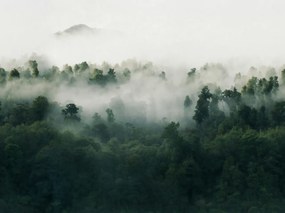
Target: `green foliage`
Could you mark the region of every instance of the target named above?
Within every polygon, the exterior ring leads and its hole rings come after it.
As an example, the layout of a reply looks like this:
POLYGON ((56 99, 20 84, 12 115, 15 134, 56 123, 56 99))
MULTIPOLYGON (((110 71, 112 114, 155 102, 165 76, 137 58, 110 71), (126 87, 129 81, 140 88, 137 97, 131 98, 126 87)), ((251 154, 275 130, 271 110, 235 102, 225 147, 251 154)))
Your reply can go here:
POLYGON ((12 79, 16 79, 20 78, 20 74, 18 70, 17 69, 13 69, 10 73, 9 77, 12 81, 12 79))
POLYGON ((167 126, 166 126, 162 135, 162 138, 167 138, 173 140, 179 139, 178 138, 179 136, 178 131, 179 125, 180 127, 179 123, 172 122, 167 126))
POLYGON ((113 112, 112 109, 108 108, 109 109, 106 109, 107 116, 107 120, 109 123, 113 123, 115 121, 115 117, 113 112))
POLYGON ((81 73, 87 70, 88 68, 89 70, 89 66, 87 62, 85 61, 79 64, 75 64, 74 67, 74 71, 77 73, 81 73))
POLYGON ((34 77, 38 77, 39 73, 38 67, 38 63, 34 60, 31 60, 28 62, 32 73, 33 78, 34 77))
MULTIPOLYGON (((93 75, 89 80, 90 83, 94 83, 100 85, 100 86, 104 86, 109 83, 109 84, 116 83, 117 81, 116 73, 113 68, 112 70, 111 67, 106 75, 104 75, 103 71, 99 69, 95 69, 93 75)), ((130 75, 131 74, 126 73, 125 74, 128 79, 130 75)))
POLYGON ((282 102, 276 102, 272 111, 272 117, 274 121, 277 125, 284 124, 285 120, 285 101, 280 101, 282 102))
POLYGON ((285 85, 285 70, 284 68, 281 72, 281 75, 282 85, 285 85))
POLYGON ((90 81, 102 86, 106 85, 106 77, 107 76, 103 75, 103 71, 98 69, 95 69, 94 73, 94 77, 90 79, 90 81))
POLYGON ((14 107, 11 110, 8 116, 10 117, 8 119, 10 124, 16 125, 28 123, 32 122, 32 115, 30 110, 30 106, 28 104, 24 103, 19 103, 21 104, 18 104, 14 107))
POLYGON ((116 77, 116 73, 115 73, 114 69, 109 69, 108 73, 107 74, 107 81, 111 83, 115 83, 117 81, 116 77))
POLYGON ((62 111, 63 116, 64 114, 64 118, 65 120, 74 121, 80 121, 80 118, 78 114, 79 109, 75 104, 71 103, 66 105, 66 109, 65 107, 62 111))
MULTIPOLYGON (((80 122, 79 107, 72 103, 68 104, 62 109, 58 103, 51 102, 44 96, 14 99, 9 96, 1 96, 0 113, 0 212, 32 212, 37 213, 72 212, 283 212, 285 205, 285 103, 282 97, 283 82, 279 87, 277 76, 260 79, 253 77, 240 92, 235 87, 221 91, 218 86, 210 85, 217 90, 212 94, 207 86, 203 87, 199 95, 193 118, 198 125, 191 125, 191 118, 186 123, 175 121, 167 123, 137 123, 130 121, 122 121, 114 115, 113 110, 119 113, 118 108, 106 109, 107 118, 96 113, 92 118, 80 122)), ((96 89, 109 89, 97 87, 117 84, 130 78, 131 72, 127 70, 122 74, 111 69, 106 73, 84 62, 73 67, 67 65, 61 70, 55 67, 33 76, 37 79, 26 80, 32 76, 26 76, 21 81, 6 82, 7 72, 0 68, 0 80, 3 85, 17 85, 26 81, 30 82, 53 81, 59 84, 64 80, 68 84, 84 77, 90 78, 89 82, 96 85, 96 89)), ((181 109, 190 112, 192 102, 188 94, 181 109)), ((17 69, 9 73, 9 79, 21 77, 17 69)), ((194 68, 188 75, 188 80, 194 81, 197 76, 194 68)), ((37 69, 37 62, 31 60, 30 69, 37 69)), ((148 64, 143 68, 147 69, 152 65, 148 64)), ((202 70, 208 70, 207 65, 202 70)))
POLYGON ((70 74, 73 74, 73 70, 71 66, 67 64, 66 65, 65 64, 62 72, 68 74, 66 75, 70 74))
POLYGON ((209 111, 210 99, 212 96, 212 95, 209 90, 207 86, 205 86, 201 91, 200 95, 198 96, 199 98, 196 105, 195 113, 193 117, 193 119, 198 123, 196 124, 201 124, 205 119, 209 117, 209 111))
POLYGON ((222 100, 226 102, 227 103, 229 107, 231 112, 235 112, 238 108, 240 104, 241 100, 241 93, 238 92, 236 88, 232 89, 234 90, 227 90, 223 91, 222 96, 222 100))
POLYGON ((35 118, 33 119, 38 120, 43 120, 48 111, 49 107, 49 103, 47 98, 42 96, 37 97, 33 102, 32 105, 31 109, 32 107, 32 112, 35 118))
POLYGON ((257 112, 255 108, 252 108, 248 106, 244 105, 243 105, 238 112, 239 117, 242 123, 242 125, 248 125, 252 128, 254 128, 256 127, 256 123, 255 123, 257 119, 257 112))
POLYGON ((242 92, 243 94, 252 95, 267 95, 275 93, 278 89, 279 88, 278 77, 276 76, 271 76, 268 81, 266 78, 258 79, 257 77, 253 77, 248 81, 247 85, 243 87, 242 92))
POLYGON ((192 101, 188 95, 185 97, 184 104, 184 108, 189 108, 191 106, 192 102, 192 101))
POLYGON ((6 69, 0 68, 0 84, 2 84, 6 82, 6 78, 7 74, 5 70, 6 69))

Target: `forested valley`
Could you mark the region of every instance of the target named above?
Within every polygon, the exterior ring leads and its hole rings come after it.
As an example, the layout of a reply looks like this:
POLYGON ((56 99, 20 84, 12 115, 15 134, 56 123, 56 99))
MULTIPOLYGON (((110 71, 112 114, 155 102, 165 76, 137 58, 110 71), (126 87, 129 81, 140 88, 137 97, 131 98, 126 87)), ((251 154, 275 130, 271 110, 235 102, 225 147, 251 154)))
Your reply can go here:
POLYGON ((30 60, 24 65, 10 69, 0 67, 0 213, 49 213, 140 212, 284 212, 285 203, 285 69, 268 67, 250 68, 249 72, 243 71, 231 77, 230 72, 220 64, 207 64, 199 68, 190 68, 184 71, 184 76, 177 80, 166 71, 148 62, 127 61, 118 65, 110 65, 106 63, 99 65, 84 62, 59 68, 55 66, 40 68, 40 64, 35 60, 30 60))

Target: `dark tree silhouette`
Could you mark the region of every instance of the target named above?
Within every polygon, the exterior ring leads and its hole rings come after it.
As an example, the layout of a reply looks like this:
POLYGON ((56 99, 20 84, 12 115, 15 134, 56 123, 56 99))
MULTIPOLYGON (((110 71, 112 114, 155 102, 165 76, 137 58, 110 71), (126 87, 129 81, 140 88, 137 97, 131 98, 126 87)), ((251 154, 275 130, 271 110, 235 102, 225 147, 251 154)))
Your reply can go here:
POLYGON ((65 119, 67 120, 80 121, 80 117, 78 115, 79 108, 76 105, 72 103, 68 104, 67 104, 65 109, 62 110, 62 114, 63 114, 65 119))
POLYGON ((205 119, 209 117, 209 111, 210 99, 212 96, 212 95, 209 90, 207 86, 204 86, 202 90, 199 96, 198 96, 199 98, 197 102, 197 103, 194 116, 193 115, 193 119, 198 123, 196 124, 201 124, 205 119))
POLYGON ((20 78, 20 74, 18 70, 17 69, 13 69, 10 73, 9 77, 11 78, 9 79, 15 79, 20 78))
POLYGON ((107 116, 107 120, 109 123, 113 123, 115 121, 115 117, 113 112, 112 109, 108 108, 109 109, 106 109, 107 116))
POLYGON ((184 104, 184 108, 189 108, 191 106, 192 102, 192 101, 188 95, 185 97, 184 104))
POLYGON ((33 102, 32 105, 32 111, 35 118, 35 120, 43 120, 43 119, 45 116, 47 112, 49 107, 49 103, 47 98, 42 96, 37 97, 33 102))
POLYGON ((38 65, 37 61, 33 60, 31 60, 30 59, 29 64, 32 74, 33 77, 38 77, 39 74, 38 65))

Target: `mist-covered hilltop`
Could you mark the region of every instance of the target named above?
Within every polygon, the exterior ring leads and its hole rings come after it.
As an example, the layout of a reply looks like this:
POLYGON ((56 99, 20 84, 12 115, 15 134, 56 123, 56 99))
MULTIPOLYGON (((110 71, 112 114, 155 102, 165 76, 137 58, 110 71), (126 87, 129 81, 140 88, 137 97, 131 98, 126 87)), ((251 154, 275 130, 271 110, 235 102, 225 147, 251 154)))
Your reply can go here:
POLYGON ((74 64, 67 64, 62 67, 42 65, 38 60, 29 60, 25 64, 11 68, 0 68, 0 211, 5 212, 182 212, 200 212, 211 211, 246 212, 251 211, 280 212, 284 209, 285 149, 285 67, 250 67, 248 71, 241 70, 235 74, 221 63, 209 63, 200 67, 177 71, 148 62, 129 60, 113 65, 108 63, 96 64, 85 62, 74 64))
POLYGON ((56 37, 57 38, 63 39, 69 37, 69 38, 73 36, 80 36, 84 37, 87 36, 96 38, 100 38, 102 36, 106 36, 107 38, 106 37, 107 40, 112 38, 111 36, 115 37, 117 36, 118 37, 123 35, 123 33, 115 30, 106 29, 98 28, 93 28, 85 24, 78 24, 71 26, 66 29, 62 31, 57 32, 54 34, 56 37))
POLYGON ((79 25, 74 25, 66 29, 62 32, 58 32, 54 34, 57 36, 61 36, 65 34, 72 34, 70 35, 78 34, 82 34, 87 33, 91 34, 95 33, 96 29, 94 28, 92 28, 84 24, 77 24, 79 25))

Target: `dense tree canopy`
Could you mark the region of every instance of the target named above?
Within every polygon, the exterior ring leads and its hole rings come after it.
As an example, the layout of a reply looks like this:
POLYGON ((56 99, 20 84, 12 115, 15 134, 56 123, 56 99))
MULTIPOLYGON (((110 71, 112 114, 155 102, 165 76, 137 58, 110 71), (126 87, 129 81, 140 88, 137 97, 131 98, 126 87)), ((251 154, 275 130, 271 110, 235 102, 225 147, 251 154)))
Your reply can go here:
MULTIPOLYGON (((158 111, 171 108, 173 113, 178 112, 184 116, 182 120, 170 120, 171 114, 149 122, 134 116, 146 113, 141 110, 133 111, 118 100, 117 93, 113 94, 109 105, 99 102, 105 98, 88 100, 96 102, 96 107, 85 109, 80 102, 71 101, 60 103, 58 94, 46 95, 46 85, 52 82, 54 86, 68 85, 69 90, 62 95, 67 96, 77 91, 73 87, 86 83, 91 92, 106 94, 113 88, 117 90, 131 80, 137 70, 118 66, 111 68, 107 66, 98 67, 84 62, 72 66, 67 65, 61 70, 55 67, 40 72, 36 61, 29 61, 29 67, 20 67, 9 72, 0 67, 0 212, 66 213, 109 212, 283 212, 285 208, 285 123, 284 70, 280 71, 281 83, 277 75, 258 77, 251 76, 242 81, 243 77, 240 73, 235 80, 239 82, 228 89, 218 85, 201 83, 202 74, 206 75, 210 66, 204 66, 201 72, 196 68, 185 74, 183 82, 188 89, 177 95, 179 109, 175 109, 165 101, 163 109, 159 109, 154 105, 148 105, 158 111), (36 90, 22 91, 18 88, 29 88, 27 84, 36 90), (13 96, 11 91, 14 86, 18 94, 13 96), (22 74, 26 72, 32 72, 32 76, 22 74), (96 108, 99 104, 105 109, 96 108), (90 114, 83 114, 84 110, 90 114)), ((171 78, 165 78, 165 73, 149 71, 151 64, 140 65, 144 71, 148 70, 149 80, 162 84, 169 90, 162 94, 169 95, 171 78)), ((126 94, 132 105, 133 96, 126 94)), ((135 90, 142 85, 134 85, 135 90)), ((140 107, 145 103, 139 102, 140 107)))

